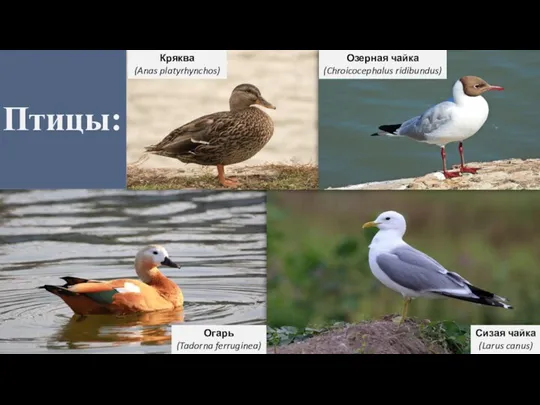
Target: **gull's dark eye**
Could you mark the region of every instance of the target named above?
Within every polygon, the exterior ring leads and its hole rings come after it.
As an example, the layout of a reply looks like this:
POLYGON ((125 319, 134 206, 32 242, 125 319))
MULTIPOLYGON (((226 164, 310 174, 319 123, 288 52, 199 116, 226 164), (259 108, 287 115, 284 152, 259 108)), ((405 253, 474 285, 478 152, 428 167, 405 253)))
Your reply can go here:
POLYGON ((157 251, 153 251, 153 254, 156 255, 159 253, 157 251))
POLYGON ((390 217, 386 217, 385 220, 390 220, 391 218, 390 217))

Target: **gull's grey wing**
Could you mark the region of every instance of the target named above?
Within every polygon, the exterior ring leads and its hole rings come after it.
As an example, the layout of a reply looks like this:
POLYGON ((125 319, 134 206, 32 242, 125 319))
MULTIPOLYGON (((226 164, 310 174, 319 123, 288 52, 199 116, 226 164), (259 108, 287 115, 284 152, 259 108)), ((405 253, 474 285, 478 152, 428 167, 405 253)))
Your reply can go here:
POLYGON ((381 270, 392 280, 398 284, 413 291, 422 292, 433 291, 431 292, 453 291, 460 290, 469 292, 468 286, 469 282, 456 273, 447 271, 442 265, 432 258, 410 246, 407 245, 396 248, 389 253, 384 253, 377 256, 376 261, 381 270))
POLYGON ((406 121, 402 124, 397 132, 398 135, 409 137, 419 141, 426 140, 426 136, 436 131, 452 119, 452 111, 455 105, 452 101, 445 101, 431 107, 421 115, 410 119, 406 121))

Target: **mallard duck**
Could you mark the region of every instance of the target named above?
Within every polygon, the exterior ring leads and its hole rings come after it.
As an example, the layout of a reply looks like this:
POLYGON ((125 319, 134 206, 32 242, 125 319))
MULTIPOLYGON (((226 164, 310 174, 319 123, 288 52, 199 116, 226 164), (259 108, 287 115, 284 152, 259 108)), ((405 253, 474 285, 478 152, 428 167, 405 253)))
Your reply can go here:
POLYGON ((272 137, 274 130, 274 125, 270 116, 255 105, 259 105, 271 109, 277 109, 262 96, 260 90, 252 84, 240 84, 232 91, 229 101, 230 110, 205 115, 173 130, 159 143, 145 148, 147 152, 158 155, 177 159, 185 163, 194 163, 207 166, 217 166, 219 183, 226 187, 236 187, 239 183, 234 179, 225 177, 224 166, 239 163, 252 157, 262 149, 272 137))
POLYGON ((184 302, 183 293, 176 283, 171 280, 158 270, 158 266, 162 265, 174 268, 180 268, 180 266, 173 262, 165 248, 158 245, 150 245, 141 249, 135 257, 135 270, 140 280, 132 279, 120 279, 108 281, 92 280, 69 276, 61 278, 66 282, 63 286, 45 285, 40 287, 61 298, 71 309, 77 315, 101 315, 106 314, 125 315, 131 313, 141 313, 172 309, 182 309, 184 302))

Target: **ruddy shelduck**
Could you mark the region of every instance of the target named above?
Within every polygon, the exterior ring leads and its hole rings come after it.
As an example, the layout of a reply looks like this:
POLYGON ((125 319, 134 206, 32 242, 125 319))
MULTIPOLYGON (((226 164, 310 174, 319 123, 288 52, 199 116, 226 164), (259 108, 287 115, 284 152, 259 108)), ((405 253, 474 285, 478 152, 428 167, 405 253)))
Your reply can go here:
POLYGON ((183 294, 179 286, 159 271, 158 266, 162 265, 174 268, 180 268, 180 266, 173 262, 165 248, 158 245, 149 245, 140 250, 136 255, 135 264, 135 270, 140 280, 132 279, 119 279, 108 281, 91 280, 74 277, 61 277, 67 283, 63 286, 45 285, 40 287, 58 296, 78 315, 97 315, 110 314, 121 315, 164 310, 181 309, 184 303, 183 294))

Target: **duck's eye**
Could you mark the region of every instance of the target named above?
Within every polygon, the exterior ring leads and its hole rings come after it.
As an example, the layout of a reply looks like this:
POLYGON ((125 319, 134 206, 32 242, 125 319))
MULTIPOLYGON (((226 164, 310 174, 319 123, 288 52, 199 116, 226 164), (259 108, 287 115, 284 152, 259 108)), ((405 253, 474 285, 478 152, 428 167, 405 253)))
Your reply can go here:
POLYGON ((159 253, 157 251, 153 251, 153 254, 156 255, 159 253))

